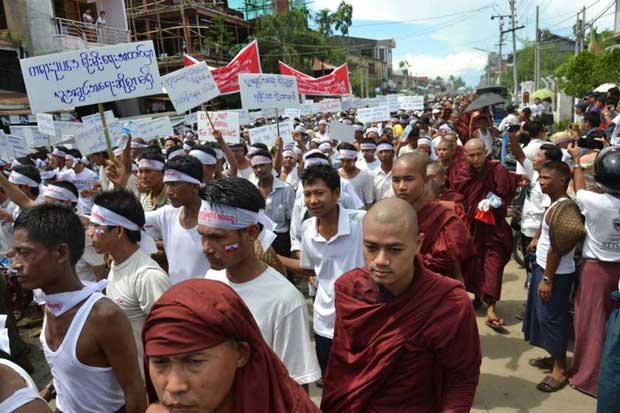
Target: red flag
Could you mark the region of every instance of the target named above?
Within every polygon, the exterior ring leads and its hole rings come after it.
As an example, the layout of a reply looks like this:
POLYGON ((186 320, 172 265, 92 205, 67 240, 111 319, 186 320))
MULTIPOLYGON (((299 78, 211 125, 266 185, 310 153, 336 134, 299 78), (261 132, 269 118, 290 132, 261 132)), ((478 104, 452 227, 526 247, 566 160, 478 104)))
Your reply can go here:
POLYGON ((351 94, 351 90, 348 71, 348 67, 346 63, 333 70, 332 72, 319 78, 315 78, 297 70, 289 66, 282 62, 279 62, 281 75, 291 75, 297 78, 299 94, 309 95, 330 96, 336 95, 343 96, 347 96, 351 94))
MULTIPOLYGON (((239 73, 262 73, 257 41, 255 40, 243 48, 226 66, 210 70, 222 95, 239 92, 238 77, 239 73)), ((184 53, 184 66, 189 66, 198 62, 198 60, 184 53)))

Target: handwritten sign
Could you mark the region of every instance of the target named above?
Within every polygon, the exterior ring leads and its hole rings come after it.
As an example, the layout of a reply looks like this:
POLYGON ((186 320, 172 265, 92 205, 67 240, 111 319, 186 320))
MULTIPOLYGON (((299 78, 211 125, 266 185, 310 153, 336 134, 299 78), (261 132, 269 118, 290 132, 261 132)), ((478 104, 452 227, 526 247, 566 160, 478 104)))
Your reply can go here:
POLYGON ((80 133, 82 129, 83 124, 79 122, 59 121, 55 121, 55 125, 56 135, 49 137, 49 145, 55 145, 67 139, 68 136, 73 136, 80 133))
POLYGON ((381 107, 360 108, 357 112, 357 119, 362 122, 367 123, 384 121, 390 119, 390 115, 389 110, 387 106, 379 106, 381 107))
POLYGON ((297 79, 293 76, 289 76, 270 74, 239 74, 239 81, 241 100, 243 108, 248 109, 275 108, 281 109, 299 106, 299 96, 297 86, 297 79))
POLYGON ((301 117, 301 111, 300 109, 292 108, 286 108, 284 112, 284 116, 290 118, 290 119, 299 118, 301 117))
MULTIPOLYGON (((100 124, 101 122, 101 117, 99 113, 94 113, 96 114, 87 115, 82 117, 82 121, 84 125, 91 125, 100 124)), ((104 113, 105 118, 108 123, 113 121, 116 119, 112 110, 106 110, 104 113)))
POLYGON ((220 94, 218 87, 206 63, 200 62, 166 75, 162 77, 162 85, 168 94, 177 113, 182 113, 212 99, 220 94))
POLYGON ((394 112, 399 110, 400 108, 399 102, 398 100, 401 95, 395 94, 390 94, 386 96, 388 108, 389 108, 390 112, 394 112))
POLYGON ((10 128, 11 134, 22 137, 24 138, 27 145, 31 147, 48 146, 50 145, 50 140, 51 136, 40 132, 38 128, 34 126, 21 126, 12 125, 10 128))
POLYGON ((161 86, 156 55, 152 41, 144 41, 45 55, 20 60, 20 63, 32 113, 40 113, 111 101, 121 100, 161 93, 161 86))
MULTIPOLYGON (((269 146, 273 146, 278 135, 277 125, 275 123, 270 125, 249 129, 250 141, 253 143, 263 143, 269 146)), ((285 143, 293 142, 292 136, 294 129, 293 121, 287 120, 289 121, 279 122, 280 135, 285 143)))
POLYGON ((174 131, 169 116, 165 116, 153 119, 149 117, 150 118, 145 118, 134 120, 131 124, 126 126, 133 137, 145 139, 147 141, 173 135, 174 131))
POLYGON ((353 126, 337 122, 330 122, 329 127, 329 136, 333 139, 337 139, 344 142, 354 142, 354 136, 355 132, 353 126))
POLYGON ((417 95, 415 96, 402 96, 398 98, 399 104, 399 109, 410 110, 424 110, 424 96, 417 95))
POLYGON ((333 113, 342 111, 342 102, 338 99, 323 99, 325 100, 311 104, 312 111, 315 113, 333 113))
POLYGON ((20 136, 12 135, 4 135, 7 140, 7 144, 12 147, 13 153, 15 158, 24 157, 31 153, 31 151, 28 146, 24 138, 20 136))
MULTIPOLYGON (((220 111, 216 112, 208 112, 215 129, 221 132, 225 142, 238 144, 240 137, 240 128, 239 113, 232 111, 220 111)), ((211 126, 205 112, 198 112, 198 120, 197 125, 199 139, 204 140, 215 140, 211 126)))
POLYGON ((106 151, 107 149, 105 138, 102 134, 98 133, 96 125, 92 127, 85 127, 79 134, 74 136, 75 141, 78 148, 84 157, 85 156, 95 153, 106 151))
POLYGON ((44 134, 48 135, 52 135, 52 136, 56 134, 55 129, 53 115, 44 113, 36 113, 36 119, 39 131, 44 134))
POLYGON ((2 130, 0 130, 0 159, 4 160, 5 161, 10 161, 14 159, 15 159, 15 156, 12 146, 9 145, 7 135, 6 136, 2 130))

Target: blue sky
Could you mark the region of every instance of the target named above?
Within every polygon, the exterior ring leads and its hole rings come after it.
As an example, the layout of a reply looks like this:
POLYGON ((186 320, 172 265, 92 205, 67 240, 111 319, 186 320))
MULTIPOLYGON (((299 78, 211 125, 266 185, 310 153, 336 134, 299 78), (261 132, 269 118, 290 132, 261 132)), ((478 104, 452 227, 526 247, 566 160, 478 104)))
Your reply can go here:
MULTIPOLYGON (((451 75, 463 77, 469 85, 476 86, 487 61, 487 52, 478 49, 496 51, 499 34, 499 20, 491 20, 491 15, 505 14, 509 12, 508 0, 493 2, 482 0, 448 0, 441 2, 430 0, 347 0, 353 7, 353 22, 349 35, 376 39, 395 38, 397 48, 393 50, 393 64, 397 70, 399 61, 406 60, 410 65, 409 72, 420 76, 445 77, 451 75)), ((586 5, 586 20, 598 18, 594 24, 598 29, 613 28, 614 0, 573 0, 568 5, 566 0, 517 0, 517 24, 527 26, 518 32, 518 47, 524 41, 535 38, 535 9, 538 4, 541 11, 540 26, 560 35, 572 36, 572 26, 576 21, 575 13, 586 5)), ((340 0, 313 0, 307 4, 311 11, 328 8, 334 11, 340 0)), ((503 56, 512 51, 511 38, 506 36, 503 56)), ((508 28, 509 20, 504 20, 504 29, 508 28)))

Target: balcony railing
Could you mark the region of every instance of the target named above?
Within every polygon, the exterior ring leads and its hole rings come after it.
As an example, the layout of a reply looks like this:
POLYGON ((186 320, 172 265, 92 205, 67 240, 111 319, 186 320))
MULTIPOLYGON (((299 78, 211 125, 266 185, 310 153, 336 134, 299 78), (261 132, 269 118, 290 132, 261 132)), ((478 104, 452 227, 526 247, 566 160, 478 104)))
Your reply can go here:
POLYGON ((94 43, 110 45, 121 43, 125 43, 130 41, 130 32, 127 30, 103 25, 99 25, 61 18, 53 18, 57 34, 61 35, 77 37, 82 39, 88 43, 94 43))

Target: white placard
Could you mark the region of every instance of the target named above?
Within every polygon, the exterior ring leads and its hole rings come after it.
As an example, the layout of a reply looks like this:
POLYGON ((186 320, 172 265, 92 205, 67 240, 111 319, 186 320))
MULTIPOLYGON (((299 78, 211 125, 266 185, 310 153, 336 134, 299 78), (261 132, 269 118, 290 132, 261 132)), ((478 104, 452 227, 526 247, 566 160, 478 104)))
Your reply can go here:
POLYGON ((242 107, 246 109, 278 108, 280 109, 296 107, 299 105, 299 97, 297 84, 297 80, 294 76, 290 76, 271 74, 249 74, 239 74, 239 82, 242 107))
POLYGON ((334 113, 342 111, 342 102, 338 99, 325 99, 319 102, 313 103, 312 102, 311 106, 313 113, 334 113))
POLYGON ((353 126, 337 122, 330 122, 329 127, 329 134, 330 138, 339 140, 345 142, 354 142, 354 138, 355 130, 353 126))
POLYGON ((248 110, 246 109, 230 109, 229 111, 235 112, 239 114, 239 124, 242 125, 248 125, 252 122, 251 121, 248 110))
MULTIPOLYGON (((249 131, 251 143, 263 143, 270 147, 273 146, 278 135, 277 127, 275 123, 268 125, 250 129, 249 131)), ((294 125, 292 121, 289 120, 279 123, 280 133, 284 143, 293 142, 292 135, 293 135, 294 125)))
POLYGON ((105 137, 97 131, 97 126, 93 127, 85 127, 79 134, 74 136, 75 141, 78 148, 83 156, 92 155, 90 154, 106 151, 107 147, 105 137))
POLYGON ((302 116, 312 115, 312 106, 309 104, 300 104, 298 108, 299 108, 300 111, 302 116))
POLYGON ((81 122, 55 121, 55 125, 56 135, 49 137, 50 145, 55 145, 67 139, 67 136, 72 136, 80 133, 82 129, 83 124, 81 122))
POLYGON ((399 109, 410 110, 424 110, 424 96, 417 95, 415 96, 402 96, 398 98, 399 104, 399 109))
POLYGON ((385 121, 390 119, 390 115, 389 110, 387 106, 381 106, 379 107, 361 108, 357 110, 357 114, 356 116, 359 121, 364 123, 385 121))
MULTIPOLYGON (((91 125, 100 124, 101 122, 101 117, 99 113, 89 115, 85 116, 82 117, 82 123, 85 125, 91 125)), ((103 112, 106 120, 106 122, 111 122, 115 120, 116 119, 112 110, 107 110, 103 112)))
POLYGON ((301 117, 301 110, 296 108, 286 108, 284 112, 284 116, 290 118, 290 119, 299 118, 301 117))
POLYGON ((44 134, 52 136, 56 135, 53 116, 54 115, 43 113, 36 114, 36 119, 39 131, 44 134))
POLYGON ((174 131, 169 116, 163 116, 155 119, 149 118, 134 119, 130 126, 126 126, 133 138, 141 138, 147 141, 173 135, 174 131))
POLYGON ((4 135, 7 140, 7 145, 11 146, 14 154, 14 158, 24 157, 28 155, 28 154, 32 152, 29 148, 24 137, 13 135, 4 135))
POLYGON ((11 125, 10 128, 11 134, 22 137, 25 139, 27 145, 31 147, 48 146, 50 145, 50 140, 54 137, 40 132, 38 128, 34 126, 23 126, 11 125))
POLYGON ((250 120, 250 124, 251 123, 255 122, 258 118, 260 118, 264 117, 263 112, 262 110, 258 110, 260 111, 248 112, 248 116, 250 120))
MULTIPOLYGON (((220 111, 216 112, 209 112, 209 116, 213 122, 213 126, 216 130, 220 131, 225 142, 231 144, 238 144, 240 137, 240 130, 239 113, 232 111, 220 111)), ((200 140, 215 140, 211 126, 205 112, 198 112, 198 124, 197 128, 198 132, 198 136, 200 140)))
POLYGON ((389 108, 390 112, 394 112, 399 110, 400 108, 398 99, 400 95, 393 94, 391 94, 386 96, 388 108, 389 108))
POLYGON ((176 71, 162 77, 161 79, 163 87, 169 96, 174 107, 177 113, 182 113, 191 109, 220 95, 219 89, 206 63, 201 62, 176 71))
POLYGON ((0 159, 9 162, 16 158, 13 149, 11 145, 9 145, 8 138, 0 128, 0 159))
POLYGON ((125 43, 109 46, 44 55, 20 60, 22 72, 32 112, 37 113, 66 109, 93 104, 151 95, 161 93, 161 85, 158 68, 157 57, 151 40, 133 43, 125 43))

